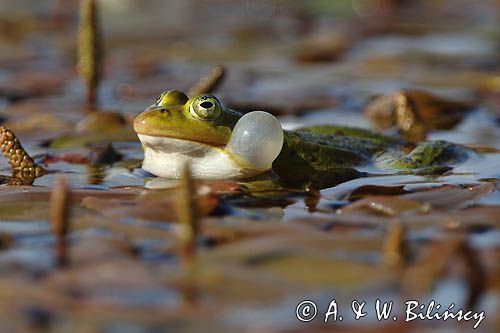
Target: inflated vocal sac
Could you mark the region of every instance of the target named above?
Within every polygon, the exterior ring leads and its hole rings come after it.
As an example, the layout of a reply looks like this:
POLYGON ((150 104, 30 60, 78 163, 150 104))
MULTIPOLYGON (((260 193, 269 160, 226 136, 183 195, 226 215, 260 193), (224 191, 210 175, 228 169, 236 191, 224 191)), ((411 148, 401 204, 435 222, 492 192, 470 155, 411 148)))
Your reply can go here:
POLYGON ((252 168, 258 170, 266 170, 271 168, 273 162, 279 154, 283 145, 283 131, 280 123, 278 119, 269 113, 262 111, 253 111, 242 116, 236 124, 232 132, 229 142, 227 146, 227 150, 252 168))

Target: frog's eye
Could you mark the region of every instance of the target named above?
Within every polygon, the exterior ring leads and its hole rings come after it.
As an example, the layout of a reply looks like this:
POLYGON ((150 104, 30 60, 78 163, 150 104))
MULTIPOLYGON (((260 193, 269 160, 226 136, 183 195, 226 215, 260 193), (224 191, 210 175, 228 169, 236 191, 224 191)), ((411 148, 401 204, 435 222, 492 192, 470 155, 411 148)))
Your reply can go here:
POLYGON ((188 101, 188 97, 182 92, 177 90, 171 90, 163 93, 159 96, 156 102, 156 106, 164 107, 166 106, 179 105, 183 105, 188 101))
POLYGON ((199 119, 206 120, 212 120, 218 117, 221 113, 222 108, 220 102, 213 96, 207 95, 203 95, 194 99, 190 106, 189 110, 192 116, 199 119))

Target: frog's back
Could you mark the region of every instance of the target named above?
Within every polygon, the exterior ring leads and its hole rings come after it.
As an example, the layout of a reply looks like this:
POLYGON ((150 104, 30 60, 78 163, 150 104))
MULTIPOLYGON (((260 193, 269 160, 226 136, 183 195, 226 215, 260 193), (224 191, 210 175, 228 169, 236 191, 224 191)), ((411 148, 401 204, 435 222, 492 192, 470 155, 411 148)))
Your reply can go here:
POLYGON ((372 159, 374 153, 382 149, 382 145, 372 140, 354 137, 329 135, 299 131, 286 131, 284 137, 284 143, 282 151, 274 163, 273 166, 276 171, 287 170, 293 162, 294 167, 303 170, 304 172, 315 171, 326 171, 338 168, 354 168, 369 163, 372 159))
POLYGON ((363 174, 357 171, 362 167, 371 164, 380 169, 397 171, 402 170, 409 170, 423 174, 438 171, 447 166, 444 170, 455 164, 462 162, 474 154, 472 150, 464 146, 444 141, 426 141, 419 144, 408 154, 404 153, 403 143, 397 138, 382 135, 361 129, 344 128, 336 126, 323 125, 285 132, 283 149, 273 165, 274 170, 281 176, 288 176, 290 165, 296 166, 293 178, 300 178, 300 174, 313 175, 320 180, 326 177, 340 177, 343 181, 359 177, 363 174))
POLYGON ((316 125, 299 128, 297 131, 304 132, 333 136, 351 137, 354 138, 366 139, 374 143, 385 145, 395 145, 404 143, 399 137, 386 135, 375 133, 367 129, 353 127, 328 124, 329 125, 316 125))

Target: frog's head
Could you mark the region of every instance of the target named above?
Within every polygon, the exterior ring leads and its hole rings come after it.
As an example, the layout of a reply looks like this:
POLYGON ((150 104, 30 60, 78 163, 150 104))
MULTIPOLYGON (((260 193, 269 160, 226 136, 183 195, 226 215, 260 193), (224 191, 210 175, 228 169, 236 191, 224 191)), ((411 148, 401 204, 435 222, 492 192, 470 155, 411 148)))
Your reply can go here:
POLYGON ((237 112, 224 107, 215 96, 204 94, 189 99, 183 92, 172 90, 160 95, 156 103, 137 116, 134 122, 134 129, 142 142, 145 155, 143 165, 144 169, 158 176, 169 178, 175 178, 179 175, 180 167, 186 160, 190 161, 193 174, 200 178, 242 178, 254 175, 270 168, 273 161, 280 152, 283 141, 283 134, 278 120, 268 113, 256 111, 243 116, 237 112))

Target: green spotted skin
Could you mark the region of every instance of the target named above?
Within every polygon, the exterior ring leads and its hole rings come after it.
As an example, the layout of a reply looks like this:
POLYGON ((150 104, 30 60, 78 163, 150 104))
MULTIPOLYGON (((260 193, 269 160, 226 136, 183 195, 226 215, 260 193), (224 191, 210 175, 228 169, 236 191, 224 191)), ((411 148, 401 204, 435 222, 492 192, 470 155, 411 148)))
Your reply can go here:
MULTIPOLYGON (((408 144, 398 137, 377 134, 365 129, 331 125, 319 125, 306 127, 291 131, 284 131, 284 142, 282 150, 272 165, 275 172, 282 179, 302 181, 310 179, 327 180, 328 185, 363 176, 363 172, 357 171, 362 167, 372 165, 379 169, 397 173, 404 171, 414 174, 432 174, 438 171, 446 170, 453 165, 465 160, 472 154, 472 150, 460 145, 442 141, 428 141, 420 143, 408 154, 408 144)), ((211 145, 218 149, 223 149, 228 143, 235 125, 243 114, 225 107, 213 95, 204 94, 190 98, 180 91, 167 91, 160 96, 154 105, 135 118, 134 129, 138 134, 181 139, 211 145)))
POLYGON ((405 169, 416 169, 440 165, 453 165, 464 161, 475 152, 464 146, 445 141, 429 141, 421 143, 411 152, 405 156, 398 156, 394 153, 386 160, 385 167, 404 170, 405 169))
POLYGON ((399 139, 376 134, 362 129, 344 128, 336 126, 323 125, 321 126, 304 128, 297 131, 286 131, 283 149, 273 164, 273 169, 282 177, 296 180, 308 178, 315 178, 328 186, 363 176, 356 168, 372 164, 381 169, 410 174, 433 175, 451 170, 450 166, 464 161, 475 153, 470 149, 461 145, 443 141, 428 141, 418 144, 408 155, 404 151, 405 147, 399 139), (322 181, 329 178, 334 181, 322 181))
POLYGON ((325 135, 308 132, 292 131, 285 133, 284 145, 280 154, 274 163, 274 167, 278 168, 281 164, 285 166, 291 161, 294 161, 294 166, 309 166, 312 170, 323 171, 338 167, 353 167, 363 165, 369 163, 376 152, 383 149, 383 145, 377 144, 369 140, 354 137, 325 135))
POLYGON ((298 129, 297 131, 304 132, 308 132, 318 134, 338 136, 359 138, 371 141, 374 143, 383 144, 385 145, 390 143, 393 144, 402 144, 402 140, 397 137, 389 136, 378 134, 366 129, 357 128, 344 126, 330 125, 317 125, 313 126, 310 126, 298 129))

